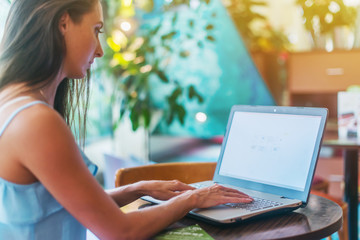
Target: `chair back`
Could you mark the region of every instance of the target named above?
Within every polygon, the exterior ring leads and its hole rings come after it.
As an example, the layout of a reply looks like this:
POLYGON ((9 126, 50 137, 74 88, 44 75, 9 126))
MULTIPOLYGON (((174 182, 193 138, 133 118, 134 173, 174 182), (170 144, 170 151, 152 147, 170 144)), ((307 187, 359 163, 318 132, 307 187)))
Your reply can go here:
POLYGON ((126 168, 122 168, 117 170, 115 176, 115 186, 117 187, 129 184, 143 180, 178 180, 187 184, 197 182, 209 180, 213 178, 216 166, 216 162, 176 162, 172 163, 162 163, 147 165, 126 168))

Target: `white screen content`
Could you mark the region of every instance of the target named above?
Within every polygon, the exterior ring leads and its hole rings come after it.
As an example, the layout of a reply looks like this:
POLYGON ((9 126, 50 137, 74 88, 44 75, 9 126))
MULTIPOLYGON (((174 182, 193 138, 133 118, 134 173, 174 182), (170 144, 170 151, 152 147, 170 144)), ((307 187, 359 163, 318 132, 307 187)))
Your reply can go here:
POLYGON ((304 190, 309 169, 321 121, 321 116, 315 116, 264 113, 242 112, 235 112, 233 118, 223 155, 219 173, 221 175, 261 183, 298 190, 304 190))

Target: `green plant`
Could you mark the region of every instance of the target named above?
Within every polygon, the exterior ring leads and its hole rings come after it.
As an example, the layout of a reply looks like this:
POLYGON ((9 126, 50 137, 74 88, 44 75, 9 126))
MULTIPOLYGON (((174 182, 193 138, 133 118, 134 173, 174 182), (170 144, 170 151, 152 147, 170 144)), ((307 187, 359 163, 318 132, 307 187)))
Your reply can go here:
POLYGON ((318 47, 316 41, 317 36, 322 34, 333 33, 335 28, 341 26, 354 27, 355 22, 357 15, 356 7, 346 6, 342 0, 333 0, 329 1, 319 0, 297 0, 296 3, 302 8, 305 28, 309 31, 314 41, 315 47, 318 47))
POLYGON ((225 2, 225 6, 226 6, 238 30, 241 34, 247 46, 251 46, 251 45, 257 37, 257 34, 253 30, 251 26, 254 22, 261 21, 261 22, 266 21, 266 17, 258 12, 254 11, 253 7, 263 7, 267 6, 266 2, 262 1, 244 0, 230 0, 225 2))
POLYGON ((260 13, 257 9, 269 7, 266 1, 244 0, 229 0, 224 3, 229 13, 232 18, 248 49, 252 51, 261 51, 265 52, 272 51, 276 51, 280 52, 285 50, 285 51, 290 49, 291 45, 286 35, 282 31, 276 30, 270 25, 266 16, 260 13))
MULTIPOLYGON (((180 32, 177 27, 178 17, 178 13, 174 9, 180 6, 187 6, 189 9, 190 3, 188 0, 177 0, 163 6, 163 10, 171 14, 171 25, 166 27, 160 19, 155 23, 147 24, 141 24, 139 28, 131 34, 128 34, 124 31, 120 29, 116 22, 123 21, 135 20, 136 3, 126 6, 116 1, 111 0, 107 0, 105 8, 107 21, 113 23, 111 26, 106 29, 106 37, 105 54, 100 68, 105 70, 111 78, 114 92, 113 97, 113 101, 117 101, 121 100, 120 113, 120 120, 128 113, 134 130, 141 126, 149 129, 154 113, 160 108, 154 104, 151 98, 152 88, 151 83, 151 79, 155 78, 173 89, 164 101, 166 107, 160 109, 168 124, 170 124, 175 120, 179 120, 183 125, 186 114, 186 110, 182 103, 182 98, 187 98, 191 100, 196 100, 201 104, 204 100, 193 85, 185 86, 180 85, 177 79, 173 79, 166 71, 167 64, 172 55, 176 54, 182 58, 186 58, 192 53, 185 47, 184 42, 189 41, 196 41, 198 47, 202 48, 205 41, 213 42, 215 39, 212 34, 214 26, 210 24, 203 25, 203 31, 206 33, 204 37, 198 36, 195 30, 196 21, 188 18, 187 29, 180 32)), ((154 4, 151 0, 142 3, 143 8, 145 6, 146 11, 151 11, 154 4)), ((201 0, 201 4, 209 5, 209 0, 201 0)), ((117 122, 114 127, 119 123, 117 122)))

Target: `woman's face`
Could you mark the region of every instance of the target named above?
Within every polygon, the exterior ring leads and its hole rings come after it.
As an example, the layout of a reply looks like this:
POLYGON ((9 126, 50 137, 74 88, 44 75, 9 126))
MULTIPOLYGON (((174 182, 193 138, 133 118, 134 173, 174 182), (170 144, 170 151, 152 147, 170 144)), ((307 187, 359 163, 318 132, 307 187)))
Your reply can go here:
POLYGON ((63 33, 65 41, 66 49, 63 66, 63 77, 78 79, 85 77, 87 70, 89 69, 95 58, 103 56, 103 51, 100 44, 98 36, 103 25, 103 17, 101 5, 99 1, 90 13, 85 14, 80 22, 76 23, 73 22, 68 14, 65 14, 60 21, 60 31, 63 33))

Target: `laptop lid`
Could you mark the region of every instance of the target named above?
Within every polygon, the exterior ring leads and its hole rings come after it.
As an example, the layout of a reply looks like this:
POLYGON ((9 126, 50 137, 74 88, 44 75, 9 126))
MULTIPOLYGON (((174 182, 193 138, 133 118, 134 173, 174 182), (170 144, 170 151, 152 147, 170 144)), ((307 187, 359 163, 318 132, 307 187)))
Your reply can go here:
POLYGON ((288 198, 301 200, 305 205, 308 199, 311 185, 319 153, 327 117, 328 110, 324 108, 290 107, 274 106, 257 106, 237 105, 232 107, 214 176, 214 181, 257 191, 274 194, 288 198))

